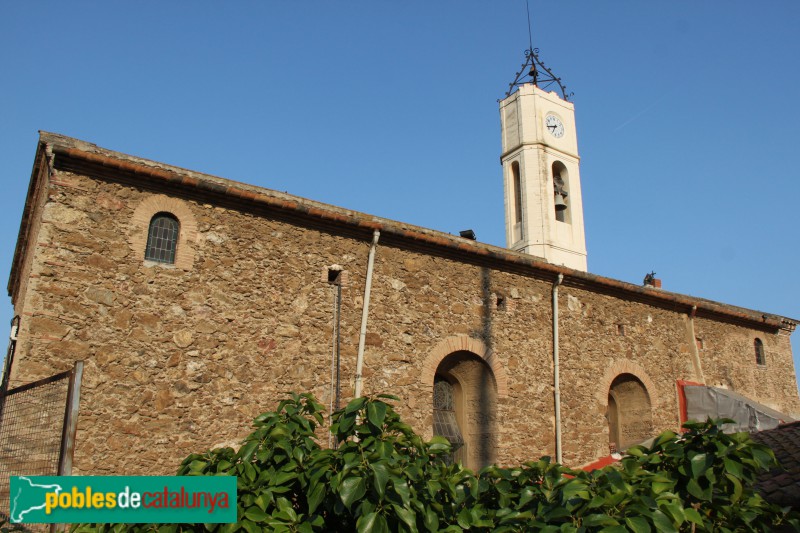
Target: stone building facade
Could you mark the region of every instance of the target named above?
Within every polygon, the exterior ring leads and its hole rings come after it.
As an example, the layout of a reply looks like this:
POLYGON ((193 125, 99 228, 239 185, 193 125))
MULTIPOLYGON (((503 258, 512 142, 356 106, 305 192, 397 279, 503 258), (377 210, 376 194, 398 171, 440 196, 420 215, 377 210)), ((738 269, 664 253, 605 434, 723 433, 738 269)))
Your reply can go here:
POLYGON ((11 381, 13 387, 84 363, 73 474, 170 474, 188 453, 239 441, 256 415, 275 406, 287 391, 310 391, 328 405, 332 395, 332 359, 339 334, 342 402, 352 396, 371 244, 377 233, 362 373, 364 394, 391 393, 399 396, 398 411, 416 430, 429 437, 433 432, 433 382, 446 380, 454 398, 452 414, 464 439, 463 460, 473 468, 489 462, 510 464, 556 453, 558 428, 564 462, 575 467, 608 453, 610 444, 621 447, 679 425, 676 381, 685 380, 730 388, 784 413, 800 413, 790 342, 794 320, 600 277, 502 248, 125 155, 57 134, 41 133, 8 288, 21 323, 11 381), (171 265, 145 259, 149 227, 155 216, 166 213, 179 223, 175 260, 171 265), (559 412, 555 409, 555 348, 558 352, 559 412), (756 338, 762 343, 766 364, 758 364, 754 354, 756 338))

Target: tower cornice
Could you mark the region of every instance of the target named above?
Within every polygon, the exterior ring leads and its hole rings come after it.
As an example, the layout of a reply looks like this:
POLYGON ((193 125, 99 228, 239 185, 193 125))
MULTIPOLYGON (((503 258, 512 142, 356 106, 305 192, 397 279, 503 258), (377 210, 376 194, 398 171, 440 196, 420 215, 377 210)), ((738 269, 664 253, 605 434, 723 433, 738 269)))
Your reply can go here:
POLYGON ((545 152, 552 153, 556 152, 560 154, 563 154, 571 158, 577 163, 581 159, 579 155, 555 148, 546 143, 538 141, 533 142, 524 142, 517 145, 513 148, 506 151, 500 155, 500 160, 501 164, 506 159, 513 156, 518 152, 528 148, 534 148, 541 147, 545 152))

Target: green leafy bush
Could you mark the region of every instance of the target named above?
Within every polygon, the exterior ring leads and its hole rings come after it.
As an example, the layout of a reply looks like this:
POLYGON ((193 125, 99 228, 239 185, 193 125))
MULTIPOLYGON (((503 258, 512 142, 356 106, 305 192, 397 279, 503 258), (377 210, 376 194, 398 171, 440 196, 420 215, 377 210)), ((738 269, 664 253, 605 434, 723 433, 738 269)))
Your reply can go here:
POLYGON ((776 465, 773 453, 744 434, 725 435, 719 428, 724 421, 687 424, 685 434, 662 433, 649 448, 633 447, 619 464, 591 472, 572 470, 544 458, 515 468, 487 467, 476 474, 458 464, 448 464, 449 443, 440 436, 426 442, 401 420, 387 400, 398 400, 391 396, 355 399, 333 415, 330 429, 337 443, 336 449, 320 448, 316 431, 323 422, 323 408, 310 394, 293 394, 274 411, 255 418, 254 429, 238 451, 227 447, 189 456, 182 462, 178 475, 238 475, 238 521, 234 524, 163 525, 82 525, 73 527, 73 532, 180 531, 215 531, 220 533, 273 531, 288 532, 340 531, 344 532, 491 531, 597 532, 770 531, 777 527, 800 527, 797 517, 763 500, 752 488, 757 473, 776 465))

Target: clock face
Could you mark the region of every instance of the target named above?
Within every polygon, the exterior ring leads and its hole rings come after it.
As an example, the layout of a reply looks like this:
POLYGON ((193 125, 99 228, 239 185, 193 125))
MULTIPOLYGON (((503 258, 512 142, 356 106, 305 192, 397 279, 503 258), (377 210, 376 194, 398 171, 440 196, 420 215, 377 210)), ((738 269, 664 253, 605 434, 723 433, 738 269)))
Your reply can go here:
POLYGON ((545 123, 547 129, 554 137, 559 138, 563 137, 564 133, 564 126, 560 119, 554 115, 550 114, 546 116, 545 123))

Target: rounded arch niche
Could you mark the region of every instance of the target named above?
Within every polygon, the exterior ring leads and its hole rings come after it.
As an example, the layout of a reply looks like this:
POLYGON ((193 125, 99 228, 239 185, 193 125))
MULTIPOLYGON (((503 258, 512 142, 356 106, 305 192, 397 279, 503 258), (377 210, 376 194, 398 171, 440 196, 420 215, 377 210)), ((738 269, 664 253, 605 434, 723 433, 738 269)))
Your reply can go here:
POLYGON ((470 468, 477 469, 495 462, 498 436, 497 422, 498 416, 498 400, 507 396, 507 381, 506 374, 486 347, 481 341, 465 336, 453 336, 442 341, 433 350, 424 364, 422 379, 430 392, 430 404, 433 417, 434 434, 443 435, 459 446, 452 458, 470 468), (440 395, 433 398, 436 391, 440 395))
POLYGON ((433 430, 435 435, 445 436, 454 446, 453 460, 458 461, 470 468, 478 469, 495 462, 495 452, 497 444, 497 386, 491 369, 485 361, 474 353, 466 351, 457 351, 446 356, 437 367, 434 377, 434 393, 431 398, 433 414, 433 430), (441 401, 442 384, 452 396, 445 402, 441 401))
POLYGON ((608 389, 607 417, 609 428, 609 445, 612 451, 622 451, 633 445, 638 444, 652 437, 653 428, 652 417, 652 408, 650 396, 643 382, 633 374, 623 373, 613 379, 608 389))

